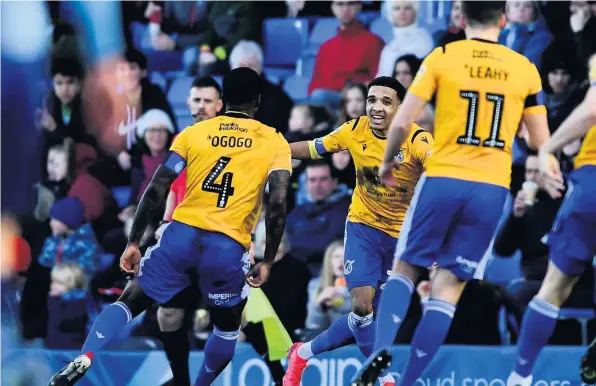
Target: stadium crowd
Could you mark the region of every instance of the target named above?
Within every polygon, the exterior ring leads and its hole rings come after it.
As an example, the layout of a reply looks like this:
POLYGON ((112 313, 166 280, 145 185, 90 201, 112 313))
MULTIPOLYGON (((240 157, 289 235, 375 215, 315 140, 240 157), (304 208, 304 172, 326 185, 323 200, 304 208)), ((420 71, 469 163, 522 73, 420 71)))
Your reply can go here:
MULTIPOLYGON (((28 344, 60 349, 79 349, 98 311, 121 295, 126 281, 118 269, 118 257, 125 247, 135 209, 156 168, 163 162, 174 136, 197 120, 210 118, 222 110, 221 79, 231 68, 250 67, 262 76, 264 91, 257 119, 280 130, 290 143, 320 137, 349 120, 365 115, 366 84, 376 76, 393 76, 408 89, 425 56, 436 47, 465 38, 461 25, 461 3, 401 1, 365 2, 345 0, 328 2, 287 0, 283 2, 135 1, 120 4, 127 48, 115 65, 113 84, 97 85, 84 58, 68 2, 47 2, 52 21, 51 48, 47 65, 46 97, 40 103, 33 119, 41 134, 39 177, 34 187, 36 202, 29 212, 17 218, 23 235, 13 238, 19 257, 18 274, 2 294, 15 324, 28 344), (210 91, 197 98, 192 90, 210 91), (439 5, 444 15, 436 16, 439 5)), ((312 162, 294 161, 286 232, 269 282, 262 288, 293 339, 308 340, 350 309, 350 296, 343 276, 350 263, 343 258, 343 236, 351 194, 358 177, 348 151, 312 162)), ((450 344, 498 345, 515 342, 522 312, 538 290, 546 272, 548 250, 541 240, 551 227, 561 202, 536 189, 537 159, 525 142, 525 130, 521 126, 514 148, 511 196, 484 267, 466 288, 448 338, 450 344)), ((551 133, 582 100, 588 87, 587 64, 596 51, 596 1, 507 1, 507 26, 501 33, 499 42, 524 55, 540 69, 551 133)), ((156 309, 150 310, 126 332, 132 338, 116 344, 121 348, 158 348, 160 335, 156 309)), ((428 278, 421 283, 396 343, 409 343, 433 278, 433 267, 429 267, 428 278)), ((596 295, 593 270, 588 270, 563 308, 593 309, 596 295)), ((575 319, 559 321, 551 344, 581 344, 583 332, 575 319)), ((210 331, 209 313, 199 306, 191 320, 193 348, 201 349, 210 331)), ((143 238, 142 251, 158 243, 161 222, 171 216, 164 201, 164 216, 156 219, 143 238)), ((257 261, 264 255, 265 231, 262 220, 255 230, 251 258, 257 261)), ((571 170, 580 142, 567 147, 560 155, 565 171, 571 170)), ((433 130, 433 109, 431 103, 417 120, 422 127, 433 130)), ((589 336, 594 337, 594 325, 589 324, 589 336)))

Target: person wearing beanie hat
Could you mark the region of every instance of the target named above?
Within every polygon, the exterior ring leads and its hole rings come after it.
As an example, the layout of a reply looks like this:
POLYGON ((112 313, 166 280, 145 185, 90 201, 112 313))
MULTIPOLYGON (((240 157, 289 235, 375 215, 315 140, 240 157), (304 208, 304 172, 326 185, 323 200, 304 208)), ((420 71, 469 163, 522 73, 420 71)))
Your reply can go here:
POLYGON ((50 268, 62 262, 70 261, 74 261, 80 264, 87 276, 94 274, 99 268, 99 253, 100 248, 91 225, 86 220, 84 214, 84 207, 79 199, 72 197, 68 197, 55 202, 50 211, 50 226, 53 234, 45 240, 39 259, 40 265, 50 268))
POLYGON ((138 121, 136 125, 137 136, 143 138, 147 130, 156 128, 163 129, 172 134, 175 134, 175 130, 173 122, 169 115, 165 111, 158 109, 151 109, 144 113, 138 121))

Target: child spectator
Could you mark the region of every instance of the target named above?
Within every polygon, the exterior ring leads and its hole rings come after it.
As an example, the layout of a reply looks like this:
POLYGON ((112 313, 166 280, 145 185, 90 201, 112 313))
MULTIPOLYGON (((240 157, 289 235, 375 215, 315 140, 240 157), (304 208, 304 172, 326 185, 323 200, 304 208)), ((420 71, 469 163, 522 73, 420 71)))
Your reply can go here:
POLYGON ((289 131, 284 135, 289 143, 293 142, 316 139, 317 135, 315 132, 315 121, 314 110, 310 105, 304 104, 297 104, 299 105, 294 105, 291 111, 288 125, 289 131))
POLYGON ((365 110, 367 94, 367 87, 361 83, 348 83, 343 89, 341 93, 340 104, 338 118, 337 127, 350 120, 358 118, 366 114, 365 110))
POLYGON ((84 209, 83 204, 76 198, 68 197, 55 202, 50 211, 50 226, 52 231, 52 235, 46 239, 41 253, 39 257, 39 261, 40 265, 50 268, 62 262, 70 261, 77 262, 82 268, 87 276, 90 276, 98 270, 99 264, 99 246, 94 233, 89 223, 85 223, 84 209))
POLYGON ((79 349, 83 344, 85 337, 85 329, 87 321, 87 300, 88 296, 85 273, 80 265, 73 260, 55 265, 51 272, 51 284, 48 302, 48 326, 45 344, 48 349, 79 349))
POLYGON ((351 311, 351 301, 349 292, 344 277, 344 246, 342 241, 334 241, 327 248, 324 255, 323 266, 321 270, 320 277, 313 279, 309 284, 309 301, 306 327, 310 329, 325 330, 337 319, 347 313, 351 311))

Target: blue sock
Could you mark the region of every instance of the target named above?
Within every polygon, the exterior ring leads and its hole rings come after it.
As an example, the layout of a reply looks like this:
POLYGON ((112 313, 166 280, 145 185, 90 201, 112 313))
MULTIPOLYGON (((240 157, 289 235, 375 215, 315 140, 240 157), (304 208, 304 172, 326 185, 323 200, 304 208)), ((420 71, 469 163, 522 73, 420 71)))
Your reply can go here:
POLYGON ((313 339, 311 346, 312 354, 315 355, 342 347, 350 341, 353 336, 353 334, 349 324, 349 314, 346 314, 331 324, 328 329, 323 332, 313 339))
POLYGON ((218 329, 214 328, 213 332, 208 339, 204 349, 204 360, 194 386, 210 386, 218 376, 226 367, 234 355, 237 339, 239 335, 239 330, 231 332, 225 332, 218 329))
POLYGON ((82 349, 82 353, 94 353, 100 350, 119 334, 123 327, 132 320, 132 314, 129 308, 124 303, 117 301, 103 310, 97 318, 91 329, 82 349))
POLYGON ((389 279, 384 285, 377 314, 376 329, 376 335, 374 341, 373 349, 375 352, 380 349, 385 348, 390 349, 394 341, 402 322, 406 316, 414 289, 414 283, 407 277, 400 274, 392 274, 389 279))
POLYGON ((401 378, 400 384, 406 386, 413 385, 428 365, 444 341, 446 337, 450 327, 456 307, 455 305, 438 299, 430 298, 427 303, 421 320, 416 330, 411 343, 411 349, 409 361, 401 378))
POLYGON ((523 317, 520 336, 518 342, 518 353, 515 366, 515 372, 521 376, 526 377, 530 375, 535 362, 541 350, 548 342, 554 330, 558 316, 559 308, 545 301, 534 297, 525 312, 523 317))
POLYGON ((352 312, 349 315, 349 325, 358 346, 365 358, 369 356, 372 352, 372 347, 374 336, 374 332, 373 313, 365 316, 359 316, 352 312))

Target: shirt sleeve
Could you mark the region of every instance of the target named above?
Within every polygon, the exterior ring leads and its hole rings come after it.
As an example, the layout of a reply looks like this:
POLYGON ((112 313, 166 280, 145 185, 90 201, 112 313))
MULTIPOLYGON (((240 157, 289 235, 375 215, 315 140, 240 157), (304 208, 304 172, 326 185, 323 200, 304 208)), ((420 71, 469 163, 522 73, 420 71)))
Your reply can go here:
POLYGON ((427 131, 416 125, 417 129, 411 139, 409 144, 410 150, 413 155, 421 164, 425 169, 427 164, 428 160, 432 153, 432 148, 434 144, 434 139, 431 133, 427 131))
POLYGON ((271 165, 269 172, 276 170, 287 170, 291 173, 292 172, 291 155, 291 150, 289 145, 285 139, 279 133, 279 139, 276 154, 271 165))
POLYGON ((188 138, 187 140, 189 130, 184 130, 174 138, 174 140, 170 148, 170 151, 174 152, 180 156, 186 161, 188 161, 188 138))
POLYGON ((530 63, 528 71, 527 78, 529 82, 528 87, 528 94, 525 100, 523 113, 528 115, 541 114, 546 115, 546 108, 544 104, 544 96, 542 88, 542 83, 540 75, 535 65, 530 63))
POLYGON ((432 97, 437 88, 439 73, 440 73, 439 62, 443 56, 443 47, 437 47, 425 58, 418 71, 412 84, 408 90, 408 92, 417 96, 428 102, 432 97))
POLYGON ((352 120, 345 123, 326 136, 308 142, 312 160, 313 159, 320 158, 324 155, 330 153, 335 153, 347 149, 346 138, 346 133, 357 125, 357 120, 352 120))

